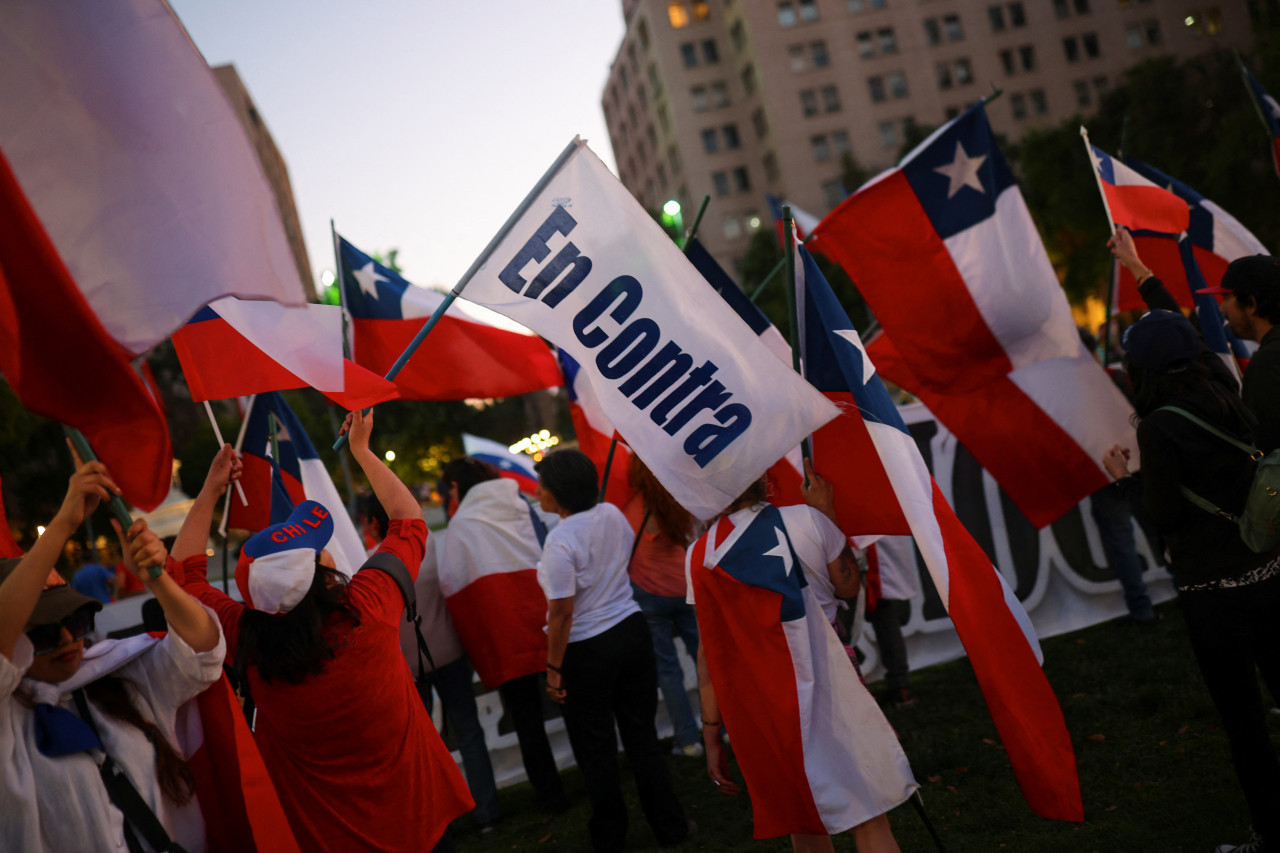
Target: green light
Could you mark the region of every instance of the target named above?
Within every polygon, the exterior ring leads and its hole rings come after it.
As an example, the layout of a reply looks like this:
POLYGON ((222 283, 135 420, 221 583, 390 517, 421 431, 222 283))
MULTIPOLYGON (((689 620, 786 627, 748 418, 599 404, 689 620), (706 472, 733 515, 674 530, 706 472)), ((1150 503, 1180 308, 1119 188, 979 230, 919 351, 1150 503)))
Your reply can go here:
POLYGON ((664 203, 663 210, 664 213, 669 216, 674 217, 681 212, 681 204, 676 200, 672 199, 664 203))

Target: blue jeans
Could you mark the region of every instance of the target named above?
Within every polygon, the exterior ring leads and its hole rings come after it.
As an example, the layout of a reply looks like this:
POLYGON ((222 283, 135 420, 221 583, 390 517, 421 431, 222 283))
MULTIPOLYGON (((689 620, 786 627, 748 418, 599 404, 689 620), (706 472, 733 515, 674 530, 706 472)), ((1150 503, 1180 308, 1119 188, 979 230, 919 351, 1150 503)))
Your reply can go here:
POLYGON ((632 583, 633 595, 648 622, 657 669, 658 683, 673 725, 676 746, 681 747, 700 742, 699 730, 684 682, 684 676, 677 654, 675 643, 676 635, 682 639, 690 657, 696 659, 698 644, 698 633, 695 609, 681 597, 664 597, 651 594, 632 583))
POLYGON ((1101 542, 1110 567, 1122 585, 1126 604, 1132 618, 1143 621, 1154 619, 1154 612, 1143 576, 1143 568, 1136 550, 1132 511, 1127 501, 1112 484, 1091 495, 1090 503, 1091 514, 1097 526, 1101 542))
MULTIPOLYGON (((483 827, 496 822, 499 815, 498 792, 482 726, 479 720, 473 686, 473 671, 468 658, 464 657, 441 667, 427 676, 429 685, 439 694, 448 723, 454 727, 469 789, 476 804, 474 816, 483 827)), ((420 692, 429 713, 433 702, 428 689, 420 692)))

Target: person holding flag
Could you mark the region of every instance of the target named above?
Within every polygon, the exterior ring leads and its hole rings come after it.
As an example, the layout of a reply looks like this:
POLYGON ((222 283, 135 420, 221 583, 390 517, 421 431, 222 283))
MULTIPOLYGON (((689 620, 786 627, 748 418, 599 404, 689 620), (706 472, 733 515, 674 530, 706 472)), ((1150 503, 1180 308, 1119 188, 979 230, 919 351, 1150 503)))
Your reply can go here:
POLYGON ((789 834, 796 852, 833 850, 830 835, 851 831, 860 853, 896 853, 898 849, 886 813, 908 799, 918 786, 891 726, 852 666, 831 625, 837 598, 856 598, 861 578, 847 539, 835 522, 834 486, 816 474, 806 458, 806 505, 778 508, 767 502, 767 479, 763 476, 742 494, 688 551, 688 603, 697 605, 701 641, 697 660, 708 773, 720 792, 735 795, 740 789, 730 777, 720 735, 731 732, 740 768, 751 792, 756 839, 789 834))
POLYGON ((214 508, 223 490, 239 473, 240 462, 228 444, 220 450, 173 548, 179 582, 219 616, 240 682, 249 686, 257 708, 256 740, 293 831, 303 850, 428 850, 441 841, 450 821, 474 807, 462 776, 420 701, 400 650, 399 629, 404 603, 393 569, 417 577, 428 535, 420 507, 410 491, 369 447, 373 415, 349 413, 343 427, 353 454, 390 518, 386 539, 359 572, 337 564, 327 548, 335 526, 328 509, 315 501, 304 501, 245 542, 235 571, 243 605, 209 585, 204 550, 214 508))

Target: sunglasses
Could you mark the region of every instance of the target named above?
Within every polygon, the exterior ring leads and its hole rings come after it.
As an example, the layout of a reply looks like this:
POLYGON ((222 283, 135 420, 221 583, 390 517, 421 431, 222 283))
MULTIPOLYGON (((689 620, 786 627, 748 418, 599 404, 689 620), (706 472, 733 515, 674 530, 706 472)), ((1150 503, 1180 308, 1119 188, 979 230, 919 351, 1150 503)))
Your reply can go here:
POLYGON ((73 642, 84 637, 94 629, 94 612, 90 610, 79 610, 69 615, 59 622, 38 626, 26 632, 27 636, 34 648, 34 655, 41 655, 53 652, 61 645, 62 631, 64 627, 70 634, 73 642))

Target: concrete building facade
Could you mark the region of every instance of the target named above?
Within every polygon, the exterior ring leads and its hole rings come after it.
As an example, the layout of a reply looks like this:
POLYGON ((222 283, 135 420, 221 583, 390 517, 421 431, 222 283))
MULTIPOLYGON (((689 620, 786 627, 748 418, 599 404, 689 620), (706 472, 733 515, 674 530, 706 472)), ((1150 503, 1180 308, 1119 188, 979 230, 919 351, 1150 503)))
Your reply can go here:
POLYGON ((622 0, 626 29, 601 99, 620 178, 631 193, 652 211, 674 198, 688 211, 712 196, 698 236, 728 270, 739 265, 753 230, 771 225, 767 193, 820 217, 843 199, 842 162, 847 151, 864 167, 876 171, 894 164, 910 122, 934 127, 998 88, 1004 92, 987 110, 994 129, 1012 139, 1079 114, 1087 115, 1129 67, 1156 55, 1192 56, 1214 48, 1246 48, 1251 40, 1247 0, 668 0, 622 0))

